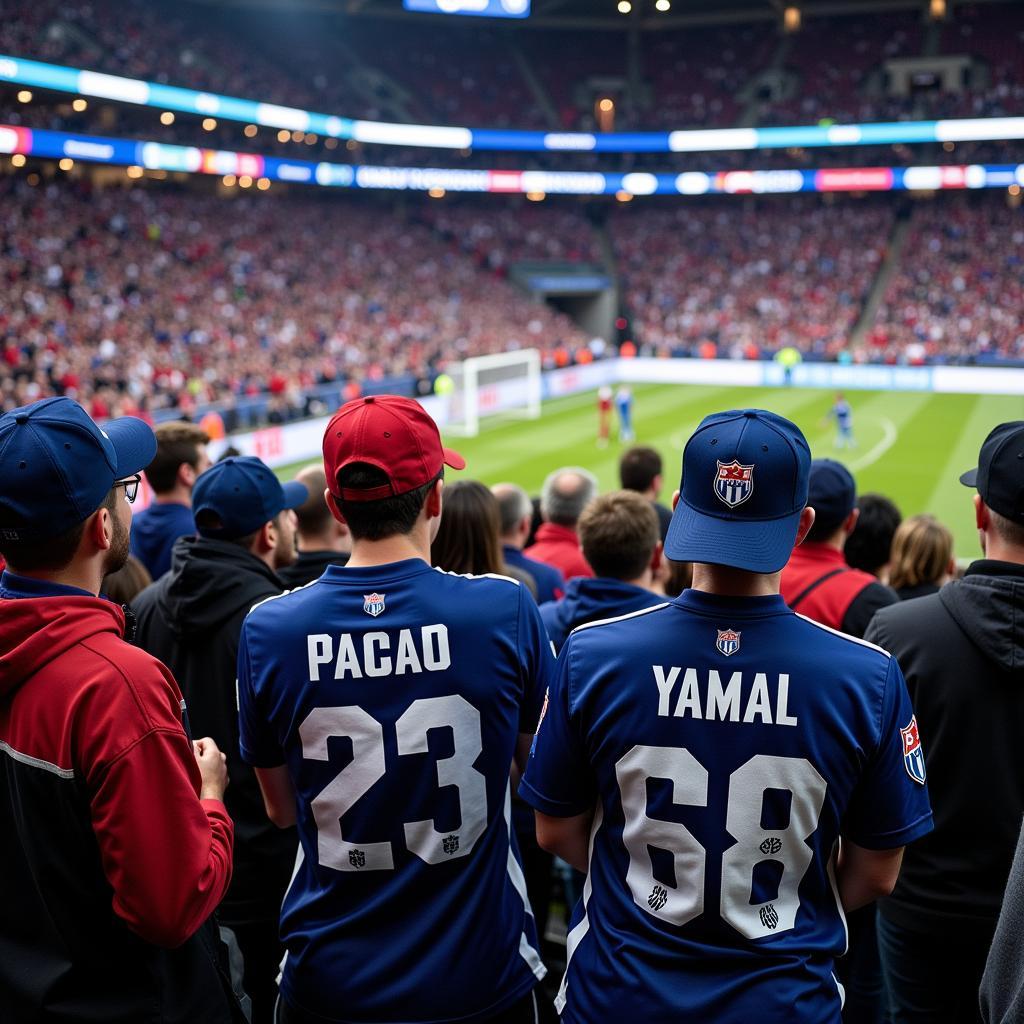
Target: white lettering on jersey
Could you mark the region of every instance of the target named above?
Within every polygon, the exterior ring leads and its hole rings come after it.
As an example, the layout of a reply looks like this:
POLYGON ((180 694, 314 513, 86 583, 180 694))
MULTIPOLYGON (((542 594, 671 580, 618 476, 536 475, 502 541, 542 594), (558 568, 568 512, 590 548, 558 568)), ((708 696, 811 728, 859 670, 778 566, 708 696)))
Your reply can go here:
POLYGON ((731 674, 727 684, 723 684, 720 673, 714 669, 708 672, 706 692, 702 700, 700 679, 697 669, 652 665, 658 696, 658 716, 663 717, 687 717, 712 721, 741 721, 740 713, 743 708, 742 722, 748 724, 756 722, 793 727, 798 725, 798 717, 789 713, 789 674, 779 674, 774 694, 768 682, 768 673, 756 672, 744 703, 743 696, 743 674, 740 670, 731 674), (681 674, 683 678, 679 687, 674 709, 670 710, 672 695, 681 674))
POLYGON ((451 659, 447 627, 441 623, 413 629, 401 629, 394 643, 392 634, 386 631, 373 631, 362 635, 342 633, 336 642, 329 634, 312 634, 307 636, 307 653, 309 677, 312 682, 320 681, 321 667, 334 664, 334 679, 356 679, 416 673, 444 671, 450 667, 451 659))

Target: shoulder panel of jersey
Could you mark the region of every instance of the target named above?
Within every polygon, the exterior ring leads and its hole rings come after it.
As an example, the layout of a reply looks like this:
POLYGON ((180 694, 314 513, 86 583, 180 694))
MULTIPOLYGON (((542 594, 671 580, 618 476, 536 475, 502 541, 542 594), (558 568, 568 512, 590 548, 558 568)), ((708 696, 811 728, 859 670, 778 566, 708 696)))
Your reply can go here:
POLYGON ((796 611, 796 616, 812 626, 845 641, 874 651, 885 656, 888 660, 892 657, 891 653, 879 646, 863 639, 852 636, 823 624, 796 611))
POLYGON ((605 626, 646 615, 659 610, 664 609, 672 602, 666 601, 653 606, 622 615, 593 621, 579 625, 570 632, 570 636, 585 630, 601 626, 605 626))
POLYGON ((444 570, 439 567, 434 567, 436 572, 445 576, 459 578, 469 580, 481 580, 485 579, 496 580, 510 583, 516 585, 517 587, 521 585, 520 581, 512 577, 506 575, 494 573, 473 574, 467 573, 459 573, 444 570))
POLYGON ((286 590, 279 594, 273 594, 259 600, 251 607, 248 614, 252 614, 257 609, 269 602, 275 601, 292 596, 313 586, 319 580, 313 580, 306 584, 290 589, 286 590))

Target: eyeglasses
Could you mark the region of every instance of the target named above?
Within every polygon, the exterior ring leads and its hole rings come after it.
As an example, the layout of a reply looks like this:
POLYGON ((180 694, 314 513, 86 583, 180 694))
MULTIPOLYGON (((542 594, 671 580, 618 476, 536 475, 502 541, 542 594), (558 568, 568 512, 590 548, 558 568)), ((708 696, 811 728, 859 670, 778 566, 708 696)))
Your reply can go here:
POLYGON ((134 476, 124 480, 116 481, 113 485, 114 488, 123 487, 125 490, 125 496, 128 503, 131 504, 135 502, 142 477, 139 473, 134 476))

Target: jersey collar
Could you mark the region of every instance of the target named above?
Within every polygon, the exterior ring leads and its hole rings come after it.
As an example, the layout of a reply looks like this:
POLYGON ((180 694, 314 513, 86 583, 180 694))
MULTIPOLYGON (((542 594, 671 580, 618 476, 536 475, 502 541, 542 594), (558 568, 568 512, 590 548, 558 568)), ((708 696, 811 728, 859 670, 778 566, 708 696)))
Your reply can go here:
POLYGON ((789 609, 780 595, 770 595, 751 597, 740 597, 726 596, 688 589, 682 592, 673 602, 679 608, 701 614, 718 615, 723 612, 728 612, 734 615, 761 616, 789 613, 789 609))

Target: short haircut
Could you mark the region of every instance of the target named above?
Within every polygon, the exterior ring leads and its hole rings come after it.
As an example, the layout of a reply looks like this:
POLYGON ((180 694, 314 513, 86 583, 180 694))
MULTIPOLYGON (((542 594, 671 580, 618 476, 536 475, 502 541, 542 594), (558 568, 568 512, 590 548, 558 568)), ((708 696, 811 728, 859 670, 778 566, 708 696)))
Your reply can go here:
POLYGON ((491 488, 498 502, 500 518, 500 531, 502 536, 506 535, 516 528, 523 519, 533 515, 533 507, 530 497, 524 489, 515 484, 509 483, 500 483, 491 488))
MULTIPOLYGON (((420 487, 404 494, 371 501, 352 501, 337 497, 337 504, 355 540, 377 541, 398 535, 407 535, 412 531, 423 508, 427 496, 438 480, 443 478, 443 469, 436 477, 420 487)), ((391 481, 383 470, 367 463, 353 462, 338 471, 337 488, 347 490, 368 490, 388 485, 391 481)), ((337 489, 331 489, 337 495, 337 489)))
POLYGON ((638 446, 629 449, 622 455, 619 465, 620 482, 622 489, 643 493, 649 490, 657 476, 661 475, 663 471, 662 459, 659 453, 651 447, 638 446))
POLYGON ((565 467, 551 472, 544 481, 541 497, 541 510, 544 519, 552 524, 575 527, 584 509, 596 495, 598 487, 596 477, 587 470, 580 467, 565 467))
POLYGON ((76 525, 56 537, 22 540, 0 540, 0 552, 13 571, 36 572, 56 572, 66 568, 73 560, 84 535, 85 523, 98 509, 105 508, 114 515, 119 490, 113 487, 96 510, 76 525))
POLYGON ((315 466, 301 471, 295 479, 301 479, 308 491, 308 497, 302 504, 295 508, 299 535, 314 535, 322 533, 333 521, 333 517, 324 495, 327 484, 326 475, 321 467, 315 466))
POLYGON ((438 531, 431 547, 431 560, 434 565, 446 571, 464 574, 502 573, 504 567, 499 535, 500 518, 497 500, 488 487, 481 482, 470 480, 459 480, 445 488, 444 511, 438 531))
POLYGON ((179 468, 184 463, 197 470, 199 463, 199 446, 207 444, 210 439, 205 430, 194 424, 184 421, 172 421, 157 424, 153 430, 157 440, 157 454, 145 470, 146 479, 157 495, 171 491, 175 487, 179 468))
POLYGON ((994 530, 1005 543, 1012 546, 1024 549, 1024 524, 1015 522, 989 508, 994 530))
POLYGON ((847 565, 875 575, 889 562, 894 534, 902 519, 899 509, 891 499, 877 493, 868 493, 859 496, 857 502, 860 513, 855 529, 845 543, 844 554, 847 565))
POLYGON ((660 540, 660 524, 652 504, 645 498, 633 491, 622 490, 598 497, 587 506, 580 518, 578 528, 583 553, 597 576, 627 581, 639 578, 650 564, 656 547, 660 540))
POLYGON ((892 547, 892 566, 889 577, 889 583, 895 590, 937 583, 947 571, 953 552, 953 535, 947 528, 931 515, 914 515, 903 521, 895 531, 892 547))

